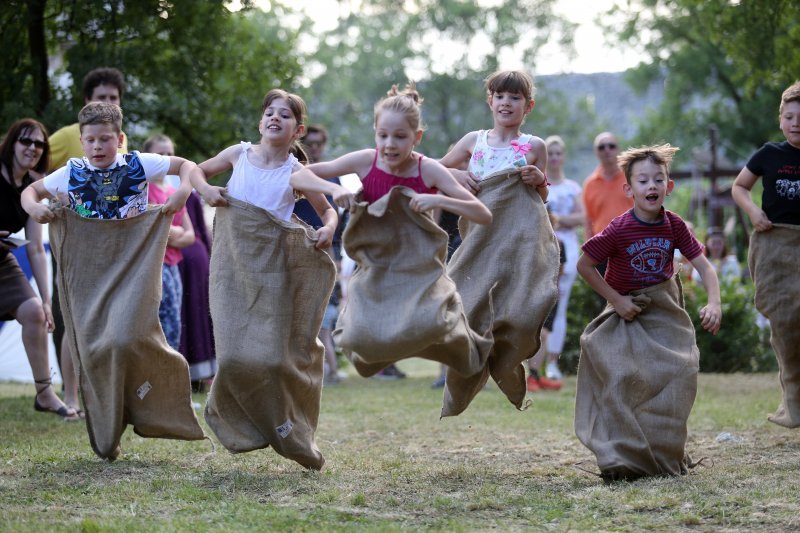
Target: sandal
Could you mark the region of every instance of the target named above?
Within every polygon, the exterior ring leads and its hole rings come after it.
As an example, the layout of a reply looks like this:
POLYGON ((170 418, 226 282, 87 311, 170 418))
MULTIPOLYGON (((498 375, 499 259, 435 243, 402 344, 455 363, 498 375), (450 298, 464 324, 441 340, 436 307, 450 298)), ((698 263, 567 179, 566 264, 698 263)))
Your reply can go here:
POLYGON ((50 387, 52 387, 52 380, 49 378, 41 380, 34 380, 37 387, 37 392, 34 403, 34 409, 38 412, 46 412, 55 414, 61 417, 66 421, 70 421, 79 420, 80 418, 76 411, 70 412, 71 409, 64 405, 56 409, 52 408, 47 408, 41 405, 38 400, 39 395, 50 387), (45 385, 43 388, 39 389, 38 385, 45 385))

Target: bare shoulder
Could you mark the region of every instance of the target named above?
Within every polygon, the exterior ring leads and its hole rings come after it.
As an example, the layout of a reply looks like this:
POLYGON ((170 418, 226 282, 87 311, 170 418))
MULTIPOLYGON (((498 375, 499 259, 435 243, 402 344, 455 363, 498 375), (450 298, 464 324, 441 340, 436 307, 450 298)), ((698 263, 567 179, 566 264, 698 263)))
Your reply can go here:
POLYGON ((530 144, 531 148, 526 155, 526 159, 529 164, 534 164, 543 168, 541 164, 546 164, 547 150, 544 140, 537 136, 531 136, 528 141, 528 144, 530 144))

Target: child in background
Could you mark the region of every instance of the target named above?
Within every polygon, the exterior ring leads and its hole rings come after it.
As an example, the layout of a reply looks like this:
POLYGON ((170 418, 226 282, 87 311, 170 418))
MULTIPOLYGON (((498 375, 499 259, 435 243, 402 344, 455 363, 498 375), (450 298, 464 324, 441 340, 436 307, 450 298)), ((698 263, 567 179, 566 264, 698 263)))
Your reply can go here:
POLYGON ((224 206, 216 212, 211 262, 210 303, 219 368, 213 382, 205 412, 206 421, 226 448, 235 453, 270 447, 307 468, 321 469, 325 461, 314 440, 323 382, 324 349, 317 337, 335 277, 334 263, 322 249, 330 247, 339 217, 324 195, 329 193, 336 204, 348 210, 353 205, 353 194, 338 184, 322 180, 303 167, 294 153, 306 158, 297 141, 303 135, 306 106, 299 96, 274 88, 264 96, 259 124, 260 143, 244 142, 229 147, 199 166, 205 175, 193 184, 211 206, 224 206), (304 193, 323 223, 317 231, 293 217, 296 191, 304 193), (207 179, 231 168, 233 172, 226 188, 209 185, 207 179))
POLYGON ((545 141, 547 149, 547 175, 550 182, 548 198, 548 209, 555 219, 554 225, 556 236, 561 243, 566 258, 559 276, 559 299, 550 334, 544 344, 547 352, 547 362, 545 372, 546 378, 557 381, 563 378, 557 362, 563 349, 566 336, 567 312, 571 290, 577 275, 577 263, 579 252, 577 229, 585 223, 585 216, 581 193, 581 186, 573 180, 566 178, 563 170, 565 158, 565 142, 558 136, 550 136, 545 141))
MULTIPOLYGON (((716 270, 718 278, 722 281, 733 282, 739 281, 741 277, 741 267, 735 254, 729 253, 725 235, 721 227, 711 227, 708 231, 705 241, 705 248, 704 253, 716 270)), ((691 278, 697 278, 697 273, 693 271, 691 278)))
POLYGON ((758 310, 769 319, 771 327, 771 343, 778 359, 783 397, 777 412, 768 419, 774 423, 791 428, 800 427, 800 326, 800 293, 796 281, 797 267, 800 262, 800 80, 783 91, 779 111, 779 126, 786 140, 782 142, 768 142, 753 155, 736 178, 732 191, 733 199, 748 215, 755 229, 751 238, 748 262, 756 288, 755 303, 758 310), (764 179, 761 208, 754 202, 750 191, 760 177, 764 179))
POLYGON ((673 255, 677 247, 699 272, 708 295, 708 304, 700 310, 701 325, 714 335, 719 331, 721 319, 720 290, 715 270, 702 253, 702 248, 679 216, 663 208, 663 202, 675 185, 668 175, 668 168, 676 149, 667 144, 630 149, 619 156, 619 163, 626 177, 625 194, 634 200, 633 209, 615 218, 608 227, 585 243, 578 264, 578 272, 609 304, 605 311, 588 325, 582 336, 576 403, 575 427, 578 438, 595 453, 603 479, 630 479, 651 475, 674 475, 685 473, 688 459, 685 453, 688 419, 697 388, 698 354, 692 322, 684 309, 680 286, 673 276, 673 255), (595 266, 607 258, 609 263, 603 279, 595 266))
MULTIPOLYGON (((159 308, 159 319, 169 345, 177 351, 180 347, 181 329, 181 306, 183 294, 183 288, 178 265, 182 260, 181 250, 193 244, 195 240, 193 226, 183 207, 173 217, 169 233, 162 271, 162 296, 159 308)), ((162 204, 176 191, 173 187, 167 184, 163 176, 151 181, 148 191, 148 201, 152 204, 162 204)), ((145 153, 155 153, 163 155, 174 153, 173 143, 166 135, 155 135, 146 140, 143 147, 145 153)))

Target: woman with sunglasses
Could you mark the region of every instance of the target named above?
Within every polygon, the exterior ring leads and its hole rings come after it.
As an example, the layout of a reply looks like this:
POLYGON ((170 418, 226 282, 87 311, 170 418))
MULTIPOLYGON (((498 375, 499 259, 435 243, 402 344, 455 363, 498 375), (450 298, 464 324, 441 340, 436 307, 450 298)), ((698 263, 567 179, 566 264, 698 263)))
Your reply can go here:
POLYGON ((65 405, 53 390, 48 361, 48 332, 53 330, 53 321, 47 275, 47 264, 42 238, 42 226, 29 217, 21 207, 20 196, 23 189, 46 172, 49 162, 49 150, 47 132, 42 124, 32 119, 22 119, 11 125, 0 145, 0 320, 16 320, 22 325, 22 338, 36 385, 36 394, 34 405, 36 411, 53 413, 67 420, 78 420, 79 416, 76 410, 65 405), (10 249, 15 246, 5 239, 23 228, 27 240, 26 251, 41 298, 37 297, 10 249))

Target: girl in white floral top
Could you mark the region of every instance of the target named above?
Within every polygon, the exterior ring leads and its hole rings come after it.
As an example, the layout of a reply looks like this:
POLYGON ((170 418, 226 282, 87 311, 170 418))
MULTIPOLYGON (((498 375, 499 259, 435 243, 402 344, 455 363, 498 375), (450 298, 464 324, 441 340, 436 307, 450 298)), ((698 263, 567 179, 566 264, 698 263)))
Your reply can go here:
POLYGON ((547 182, 544 172, 547 160, 546 146, 540 137, 520 133, 520 127, 534 106, 533 94, 535 89, 530 75, 520 71, 498 71, 486 79, 487 102, 492 113, 494 123, 492 129, 475 131, 466 134, 439 162, 448 167, 459 182, 469 190, 476 192, 480 189, 480 180, 501 171, 518 168, 523 182, 536 188, 543 200, 547 200, 547 182), (469 170, 459 170, 465 167, 469 170))

